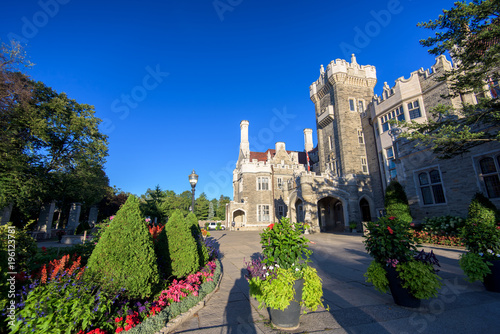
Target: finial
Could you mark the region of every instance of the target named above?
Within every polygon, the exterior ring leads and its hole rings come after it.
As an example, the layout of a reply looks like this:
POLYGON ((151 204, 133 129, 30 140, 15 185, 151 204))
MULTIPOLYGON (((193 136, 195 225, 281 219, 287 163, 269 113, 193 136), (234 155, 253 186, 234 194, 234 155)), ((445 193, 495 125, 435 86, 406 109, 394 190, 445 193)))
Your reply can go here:
POLYGON ((324 70, 323 64, 321 64, 320 67, 320 74, 324 74, 325 71, 324 70))
POLYGON ((356 58, 354 52, 351 56, 351 64, 353 65, 357 65, 357 63, 356 58))

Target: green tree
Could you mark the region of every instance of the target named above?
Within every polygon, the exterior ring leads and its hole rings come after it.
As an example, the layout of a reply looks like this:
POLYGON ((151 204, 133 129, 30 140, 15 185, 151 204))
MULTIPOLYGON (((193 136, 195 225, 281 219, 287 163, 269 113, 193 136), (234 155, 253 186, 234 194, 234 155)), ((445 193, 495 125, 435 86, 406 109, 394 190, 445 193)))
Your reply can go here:
POLYGON ((418 140, 424 145, 431 147, 440 158, 449 158, 468 151, 473 147, 487 142, 500 141, 500 133, 498 129, 500 122, 500 102, 493 91, 493 99, 488 96, 487 92, 492 89, 491 84, 499 81, 500 57, 500 40, 500 2, 496 0, 475 0, 469 3, 463 2, 456 2, 451 10, 445 10, 437 19, 427 22, 419 23, 418 26, 436 31, 435 36, 419 41, 423 46, 430 47, 429 54, 440 55, 447 52, 451 54, 456 66, 440 75, 439 80, 446 81, 451 90, 448 99, 472 93, 483 97, 474 105, 463 103, 461 110, 456 110, 450 105, 440 105, 431 112, 433 118, 424 123, 418 124, 414 122, 405 124, 406 130, 402 136, 412 140, 418 140))
POLYGON ((144 200, 143 210, 143 214, 150 217, 154 222, 154 218, 157 218, 158 221, 164 223, 167 216, 163 213, 162 206, 164 200, 165 200, 166 196, 165 192, 162 191, 159 185, 157 185, 154 190, 150 189, 147 190, 145 195, 140 196, 144 200))
POLYGON ((214 204, 214 200, 216 204, 217 203, 215 199, 209 202, 209 209, 207 219, 209 220, 213 220, 215 216, 214 204))
POLYGON ((85 104, 80 104, 40 82, 35 82, 16 70, 23 58, 19 55, 21 49, 7 49, 4 45, 0 50, 0 201, 0 208, 12 203, 26 222, 31 215, 37 215, 41 204, 53 200, 58 200, 60 206, 71 202, 80 202, 91 205, 97 202, 104 196, 108 181, 103 169, 107 153, 107 137, 98 131, 100 120, 94 116, 95 112, 92 106, 85 104))
POLYGON ((168 241, 169 254, 171 259, 172 274, 176 277, 181 278, 195 272, 199 269, 199 259, 197 247, 195 239, 193 238, 191 230, 182 213, 180 210, 175 210, 166 225, 165 228, 168 241))
POLYGON ((384 205, 386 212, 387 216, 392 216, 396 217, 401 221, 409 224, 413 220, 411 216, 410 209, 408 204, 408 200, 405 192, 403 188, 399 182, 392 180, 387 187, 384 199, 384 205))
POLYGON ((219 199, 217 204, 216 215, 219 219, 220 220, 225 220, 226 218, 226 204, 230 202, 230 198, 226 196, 221 195, 219 199))
POLYGON ((197 248, 199 259, 199 267, 203 267, 209 260, 209 256, 208 251, 201 235, 201 230, 196 215, 191 212, 186 216, 186 222, 197 244, 197 248))
POLYGON ((208 218, 209 210, 209 204, 210 202, 207 198, 205 193, 201 193, 197 199, 195 201, 195 212, 197 216, 200 220, 205 220, 208 218))
POLYGON ((140 298, 151 296, 156 290, 159 280, 159 275, 157 265, 157 260, 152 239, 140 211, 138 198, 131 195, 105 230, 90 257, 88 263, 88 271, 104 288, 115 290, 125 289, 125 295, 131 298, 140 298))

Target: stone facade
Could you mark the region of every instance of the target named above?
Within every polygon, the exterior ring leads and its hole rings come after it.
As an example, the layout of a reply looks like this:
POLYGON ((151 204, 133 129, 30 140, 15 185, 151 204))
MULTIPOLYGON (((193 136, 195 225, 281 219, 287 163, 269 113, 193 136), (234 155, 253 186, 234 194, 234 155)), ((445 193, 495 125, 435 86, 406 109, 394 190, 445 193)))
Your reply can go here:
POLYGON ((448 84, 434 79, 453 65, 443 56, 438 57, 431 70, 419 70, 412 73, 409 79, 399 78, 391 89, 385 82, 381 97, 375 95, 373 90, 376 83, 376 70, 374 66, 358 64, 353 54, 350 63, 340 59, 331 62, 326 69, 321 65, 319 78, 310 87, 310 97, 315 106, 318 146, 313 148, 312 129, 304 129, 304 152, 286 151, 285 143, 277 142, 275 148, 262 152, 251 152, 248 139, 249 121, 240 122, 241 136, 239 158, 233 173, 234 200, 227 207, 228 224, 234 221, 238 229, 261 229, 285 215, 293 221, 309 222, 313 231, 345 231, 351 221, 359 223, 375 219, 383 214, 383 193, 390 180, 397 179, 406 190, 414 219, 418 221, 426 217, 447 214, 465 216, 470 201, 475 192, 487 193, 496 205, 500 207, 500 144, 492 143, 476 148, 466 155, 448 160, 439 160, 428 150, 398 137, 400 130, 389 122, 393 118, 423 122, 430 117, 430 110, 440 103, 460 107, 462 100, 474 104, 475 98, 472 94, 448 100, 441 97, 449 93, 448 84))

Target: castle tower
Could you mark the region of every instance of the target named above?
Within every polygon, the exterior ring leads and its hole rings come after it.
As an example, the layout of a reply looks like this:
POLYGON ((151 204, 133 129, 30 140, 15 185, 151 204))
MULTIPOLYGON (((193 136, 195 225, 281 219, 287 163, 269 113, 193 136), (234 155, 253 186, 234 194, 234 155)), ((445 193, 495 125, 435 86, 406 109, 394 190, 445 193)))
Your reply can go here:
POLYGON ((313 143, 312 134, 313 130, 308 128, 307 128, 303 130, 304 134, 304 147, 306 152, 307 152, 311 151, 314 147, 313 148, 313 143))
POLYGON ((240 121, 240 138, 241 136, 240 143, 240 158, 247 159, 250 157, 250 150, 249 146, 248 133, 249 121, 245 120, 240 121))
POLYGON ((325 69, 321 66, 319 79, 310 85, 310 97, 315 106, 317 126, 319 164, 321 172, 331 171, 335 176, 345 176, 349 174, 367 174, 366 161, 367 161, 363 129, 361 118, 374 94, 373 90, 376 83, 376 70, 374 66, 358 64, 353 54, 350 63, 341 59, 333 60, 325 69))

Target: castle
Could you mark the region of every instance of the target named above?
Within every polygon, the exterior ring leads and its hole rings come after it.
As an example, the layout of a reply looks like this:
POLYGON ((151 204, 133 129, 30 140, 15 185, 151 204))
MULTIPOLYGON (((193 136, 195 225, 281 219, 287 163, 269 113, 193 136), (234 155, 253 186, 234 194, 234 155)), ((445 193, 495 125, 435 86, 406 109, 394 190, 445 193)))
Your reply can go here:
MULTIPOLYGON (((462 102, 475 103, 476 96, 472 94, 446 99, 441 97, 450 94, 448 82, 435 80, 445 71, 452 68, 452 63, 440 55, 431 69, 412 72, 409 78, 399 78, 391 89, 385 82, 381 96, 374 95, 374 88, 377 81, 375 66, 359 65, 353 55, 350 62, 340 59, 331 62, 325 69, 321 64, 319 78, 310 85, 310 97, 315 107, 317 146, 313 147, 313 129, 304 129, 304 152, 287 151, 285 143, 281 142, 265 152, 251 152, 248 139, 249 121, 243 120, 240 124, 241 136, 239 157, 233 172, 234 200, 227 205, 227 223, 234 222, 237 229, 261 229, 285 216, 292 220, 309 223, 313 232, 346 230, 351 222, 356 222, 360 229, 362 222, 376 219, 384 213, 384 190, 393 178, 402 184, 407 194, 414 221, 421 221, 426 217, 447 215, 466 216, 469 202, 476 192, 481 192, 489 197, 495 205, 500 206, 500 144, 496 142, 484 144, 461 156, 446 160, 436 159, 431 150, 399 137, 401 131, 391 120, 424 122, 431 117, 430 111, 439 104, 447 104, 459 108, 462 102)), ((491 93, 495 97, 499 82, 495 82, 491 93)))

